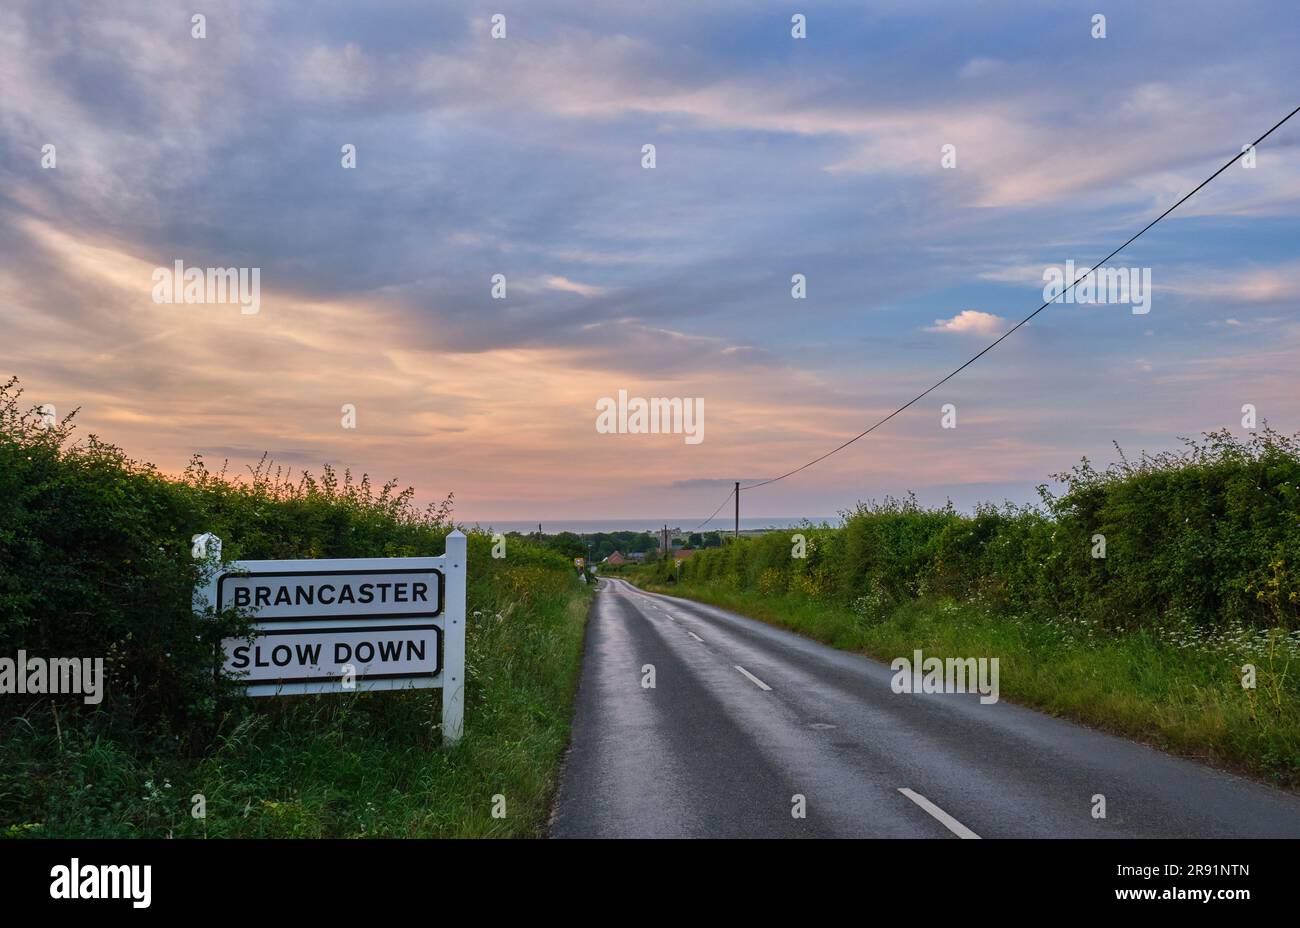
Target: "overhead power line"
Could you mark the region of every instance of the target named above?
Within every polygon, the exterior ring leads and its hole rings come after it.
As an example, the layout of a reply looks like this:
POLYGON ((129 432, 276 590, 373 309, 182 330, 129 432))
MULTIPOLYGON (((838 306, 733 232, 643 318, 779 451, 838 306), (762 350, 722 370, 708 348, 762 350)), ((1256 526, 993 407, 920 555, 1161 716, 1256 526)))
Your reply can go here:
POLYGON ((697 532, 706 525, 713 520, 735 493, 734 487, 733 489, 708 518, 690 530, 691 534, 697 532))
MULTIPOLYGON (((1051 300, 1044 303, 962 364, 905 403, 864 430, 831 450, 801 465, 778 476, 739 487, 740 491, 756 489, 788 478, 836 454, 880 427, 907 409, 970 366, 1056 301, 1061 299, 1079 283, 1135 241, 1239 160, 1247 152, 1244 147, 1241 151, 1185 195, 1073 281, 1051 300)), ((1259 137, 1248 147, 1255 148, 1300 111, 1299 105, 1259 137)), ((709 518, 693 531, 713 520, 735 493, 734 488, 709 518)))
MULTIPOLYGON (((1107 255, 1073 281, 1058 294, 1046 302, 1034 311, 1000 335, 992 342, 983 347, 977 354, 973 355, 960 367, 953 370, 944 376, 943 380, 936 381, 909 400, 867 429, 860 432, 841 445, 832 448, 823 455, 784 473, 779 477, 773 477, 741 487, 741 490, 754 490, 788 477, 792 477, 799 472, 825 460, 830 456, 844 450, 860 438, 864 438, 906 409, 931 394, 960 373, 996 347, 1018 329, 1058 300, 1074 289, 1075 285, 1097 269, 1140 238, 1149 229, 1189 200, 1203 187, 1235 164, 1246 153, 1244 148, 1239 152, 1235 154, 1228 162, 1195 186, 1189 194, 1184 194, 1183 198, 1169 208, 1133 234, 1123 244, 1107 255)), ((1257 146, 1276 131, 1293 116, 1300 111, 1300 106, 1288 113, 1271 129, 1251 143, 1252 148, 1257 146)), ((727 504, 727 500, 723 499, 723 506, 727 504)), ((727 495, 727 499, 731 499, 731 495, 727 495)), ((723 507, 719 506, 719 511, 723 507)))

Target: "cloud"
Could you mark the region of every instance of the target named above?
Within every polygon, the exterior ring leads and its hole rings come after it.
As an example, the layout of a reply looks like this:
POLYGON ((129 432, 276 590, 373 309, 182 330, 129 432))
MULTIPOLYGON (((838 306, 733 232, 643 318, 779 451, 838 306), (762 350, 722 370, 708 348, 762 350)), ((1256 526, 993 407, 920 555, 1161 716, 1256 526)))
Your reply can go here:
MULTIPOLYGON (((1044 281, 1044 272, 1048 267, 1060 265, 1051 264, 1047 265, 1024 263, 998 265, 981 271, 978 276, 982 279, 1000 283, 1019 284, 1033 283, 1041 285, 1044 281)), ((1086 269, 1089 265, 1083 264, 1081 269, 1086 269)))
POLYGON ((634 317, 585 323, 567 349, 576 360, 594 370, 635 372, 639 375, 686 376, 702 368, 724 370, 759 369, 778 369, 783 366, 779 354, 766 349, 748 345, 734 345, 720 337, 698 335, 653 325, 634 317))
POLYGON ((966 78, 977 78, 998 72, 1005 67, 1005 62, 997 59, 982 57, 976 57, 968 61, 959 71, 959 76, 966 78))
POLYGON ((1199 300, 1209 300, 1236 305, 1265 304, 1293 301, 1297 277, 1300 273, 1300 262, 1292 261, 1269 265, 1255 265, 1239 268, 1222 268, 1210 270, 1200 266, 1172 275, 1168 283, 1155 285, 1158 289, 1199 300))
POLYGON ((926 331, 946 333, 989 335, 999 334, 1006 330, 1008 323, 1005 319, 996 315, 976 310, 965 310, 947 320, 941 319, 936 320, 934 325, 926 328, 926 331))
MULTIPOLYGON (((489 39, 483 13, 394 2, 315 15, 311 4, 249 0, 209 13, 207 40, 189 38, 189 13, 169 5, 104 7, 54 0, 0 3, 0 368, 16 370, 40 400, 83 409, 80 423, 173 470, 195 449, 284 449, 298 460, 343 461, 417 482, 426 499, 453 488, 469 518, 652 512, 682 501, 713 509, 717 473, 779 473, 838 444, 933 380, 962 342, 921 333, 1000 335, 1004 320, 973 309, 917 329, 954 305, 1038 305, 1043 269, 1069 255, 1100 256, 1167 206, 1279 117, 1295 37, 1280 3, 1255 4, 1226 20, 1198 0, 1180 17, 1135 8, 1120 36, 1094 43, 1078 20, 1024 8, 991 18, 978 8, 813 6, 816 41, 791 42, 786 22, 748 16, 741 4, 605 4, 536 0, 503 42, 489 39), (704 446, 594 433, 592 400, 622 387, 641 395, 704 396, 709 413, 704 446), (148 300, 152 267, 186 265, 262 267, 263 313, 248 318, 227 307, 159 306, 148 300), (790 300, 790 274, 807 274, 809 299, 790 300), (58 144, 58 170, 38 168, 43 143, 58 144), (342 402, 357 404, 360 428, 339 428, 342 402), (640 145, 658 144, 658 168, 640 169, 640 145), (507 274, 509 299, 491 299, 489 279, 507 274), (939 147, 958 145, 957 169, 940 168, 939 147), (357 169, 340 167, 341 144, 358 145, 357 169), (1220 42, 1199 41, 1210 18, 1220 42)), ((1132 250, 1182 311, 1144 319, 1148 380, 1186 376, 1197 354, 1226 360, 1197 372, 1197 397, 1171 392, 1159 415, 1134 416, 1130 395, 1097 397, 1088 413, 1097 445, 1058 424, 1057 410, 1092 384, 1098 358, 1131 375, 1137 349, 1118 314, 1083 325, 1057 309, 1035 331, 1033 359, 1014 338, 984 365, 945 386, 949 399, 990 399, 957 435, 894 419, 887 442, 860 442, 804 478, 774 484, 745 503, 781 514, 816 512, 908 484, 1036 479, 1144 421, 1155 439, 1201 425, 1217 394, 1247 392, 1288 413, 1299 337, 1286 313, 1300 184, 1299 118, 1260 147, 1258 169, 1227 171, 1132 250), (1274 357, 1265 376, 1257 363, 1266 318, 1274 357)))
POLYGON ((603 295, 608 292, 605 288, 593 285, 580 283, 559 275, 552 275, 545 278, 545 284, 549 289, 570 292, 589 298, 603 295))

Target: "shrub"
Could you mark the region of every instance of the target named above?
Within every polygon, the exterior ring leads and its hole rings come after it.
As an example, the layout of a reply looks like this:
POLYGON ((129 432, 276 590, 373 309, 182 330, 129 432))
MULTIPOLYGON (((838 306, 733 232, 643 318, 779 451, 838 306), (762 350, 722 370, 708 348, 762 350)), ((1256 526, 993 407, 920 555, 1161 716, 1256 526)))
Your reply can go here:
POLYGON ((807 558, 790 558, 789 531, 729 541, 724 548, 701 551, 683 566, 683 579, 715 582, 738 589, 793 590, 817 599, 833 599, 867 616, 924 595, 974 600, 1047 618, 1064 617, 1113 629, 1186 622, 1206 630, 1237 623, 1256 628, 1300 626, 1300 469, 1300 444, 1266 427, 1242 440, 1223 430, 1187 442, 1181 451, 1139 457, 1097 471, 1088 460, 1054 479, 1062 486, 1056 494, 1043 485, 1038 506, 980 506, 969 516, 951 508, 924 509, 911 497, 861 505, 843 514, 842 528, 804 526, 807 558), (1103 535, 1105 557, 1092 555, 1103 535))
MULTIPOLYGON (((246 626, 237 616, 201 617, 191 611, 191 594, 201 575, 190 550, 192 536, 209 530, 222 538, 224 559, 434 556, 444 553, 452 497, 422 509, 412 504, 413 491, 390 482, 376 489, 368 479, 325 467, 319 478, 304 472, 295 479, 264 458, 243 480, 209 469, 195 456, 180 479, 172 479, 94 437, 70 443, 74 412, 50 428, 20 406, 21 391, 12 379, 0 387, 0 654, 12 656, 20 649, 50 657, 106 657, 108 698, 91 713, 76 696, 58 702, 66 717, 87 714, 86 724, 122 738, 163 742, 202 753, 221 721, 246 704, 215 672, 216 643, 246 626)), ((557 586, 571 584, 574 574, 565 554, 512 538, 508 562, 490 557, 491 536, 473 531, 469 536, 468 606, 495 612, 502 602, 554 597, 557 586)), ((24 714, 28 704, 11 696, 2 704, 10 718, 24 714)))

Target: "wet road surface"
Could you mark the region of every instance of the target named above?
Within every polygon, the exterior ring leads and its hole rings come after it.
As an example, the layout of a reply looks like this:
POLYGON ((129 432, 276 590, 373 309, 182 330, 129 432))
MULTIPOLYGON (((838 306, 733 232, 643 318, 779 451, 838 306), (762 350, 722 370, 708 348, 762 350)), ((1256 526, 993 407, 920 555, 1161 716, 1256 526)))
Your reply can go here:
POLYGON ((601 579, 590 619, 571 742, 551 823, 553 837, 1300 837, 1300 798, 1247 780, 1002 701, 986 706, 973 694, 895 694, 889 666, 714 607, 641 591, 625 581, 601 579), (1105 796, 1106 818, 1094 818, 1097 795, 1105 796), (654 687, 644 686, 652 666, 654 687))

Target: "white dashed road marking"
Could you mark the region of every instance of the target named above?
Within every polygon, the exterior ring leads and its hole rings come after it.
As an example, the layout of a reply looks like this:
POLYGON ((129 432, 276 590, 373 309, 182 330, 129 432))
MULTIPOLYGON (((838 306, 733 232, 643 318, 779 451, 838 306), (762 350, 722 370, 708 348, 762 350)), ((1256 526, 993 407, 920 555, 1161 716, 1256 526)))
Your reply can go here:
POLYGON ((765 691, 770 691, 771 687, 766 684, 755 676, 739 665, 734 665, 734 667, 753 683, 761 689, 765 691))
POLYGON ((900 792, 915 803, 959 837, 965 839, 979 839, 979 836, 929 800, 908 788, 898 788, 900 792))

